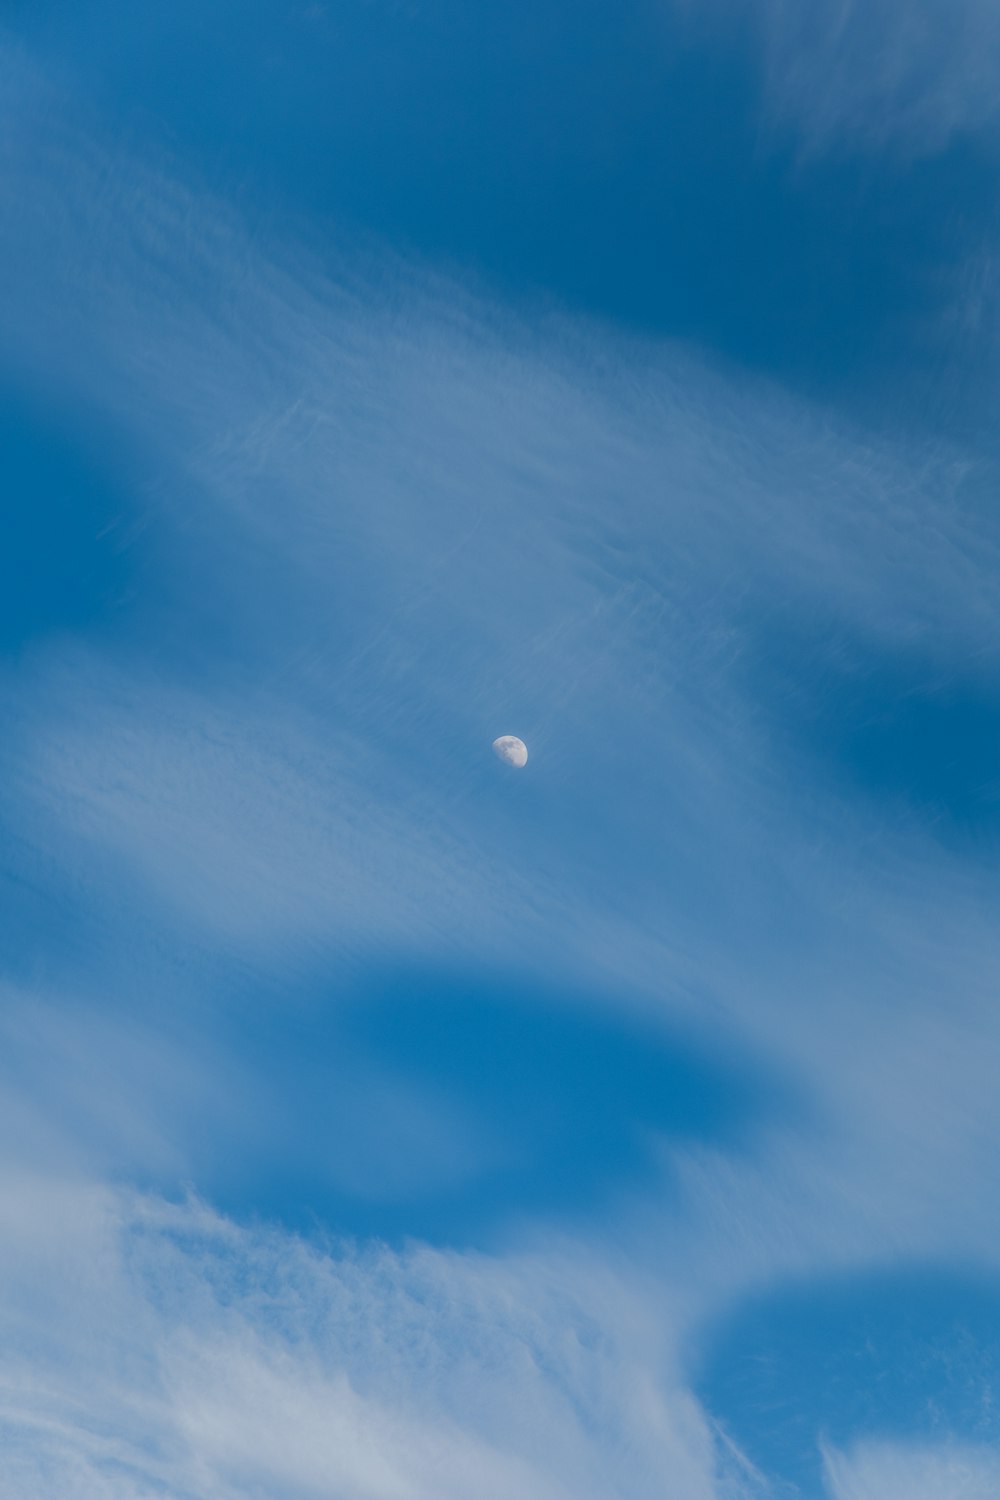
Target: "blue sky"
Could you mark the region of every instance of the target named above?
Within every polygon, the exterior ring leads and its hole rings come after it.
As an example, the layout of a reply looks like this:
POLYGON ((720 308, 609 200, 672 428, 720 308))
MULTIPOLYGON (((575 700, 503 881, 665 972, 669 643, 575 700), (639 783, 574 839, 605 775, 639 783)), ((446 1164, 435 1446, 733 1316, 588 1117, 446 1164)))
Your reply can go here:
POLYGON ((66 5, 10 6, 0 34, 0 415, 7 531, 0 559, 2 998, 0 1010, 0 1488, 13 1497, 336 1500, 661 1500, 990 1500, 1000 1491, 1000 1222, 996 904, 1000 881, 1000 530, 996 512, 997 21, 985 1, 793 5, 774 0, 473 7, 448 3, 66 5), (516 773, 489 754, 498 734, 521 734, 531 759, 516 773))

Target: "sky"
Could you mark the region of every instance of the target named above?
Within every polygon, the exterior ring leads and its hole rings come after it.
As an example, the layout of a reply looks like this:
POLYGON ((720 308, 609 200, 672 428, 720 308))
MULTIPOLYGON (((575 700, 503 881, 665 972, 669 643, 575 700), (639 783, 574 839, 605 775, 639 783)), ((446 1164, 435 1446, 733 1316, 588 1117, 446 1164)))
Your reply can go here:
POLYGON ((1000 453, 993 416, 1000 389, 1000 17, 990 0, 532 0, 491 7, 446 0, 11 1, 0 24, 0 416, 5 536, 0 561, 0 1491, 9 1500, 993 1500, 1000 1491, 1000 950, 1000 453), (490 753, 502 733, 529 745, 520 771, 490 753))

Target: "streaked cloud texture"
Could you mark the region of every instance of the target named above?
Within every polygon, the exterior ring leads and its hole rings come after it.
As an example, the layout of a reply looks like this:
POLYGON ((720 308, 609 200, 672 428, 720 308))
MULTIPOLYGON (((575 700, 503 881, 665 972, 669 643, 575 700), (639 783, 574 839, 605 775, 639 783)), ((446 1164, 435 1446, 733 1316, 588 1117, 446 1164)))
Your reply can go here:
POLYGON ((628 8, 619 21, 555 4, 481 20, 441 7, 263 7, 251 18, 105 2, 82 40, 61 4, 13 15, 3 41, 0 415, 8 525, 0 599, 3 968, 0 974, 0 1489, 11 1497, 397 1500, 802 1497, 814 1500, 980 1500, 997 1489, 1000 1223, 996 905, 1000 846, 1000 541, 984 315, 968 321, 970 264, 988 308, 996 253, 979 189, 996 169, 986 9, 815 7, 808 22, 782 5, 628 8), (514 773, 489 752, 501 732, 524 737, 530 763, 514 773), (650 109, 669 84, 690 155, 650 109), (352 86, 322 88, 324 57, 352 86))

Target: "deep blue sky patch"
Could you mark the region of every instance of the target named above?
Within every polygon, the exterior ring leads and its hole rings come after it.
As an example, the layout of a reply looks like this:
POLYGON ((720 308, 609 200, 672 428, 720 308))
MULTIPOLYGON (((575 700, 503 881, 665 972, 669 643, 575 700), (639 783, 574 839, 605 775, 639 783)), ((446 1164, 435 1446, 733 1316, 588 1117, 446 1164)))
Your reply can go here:
POLYGON ((83 15, 63 0, 46 0, 22 20, 28 36, 60 56, 68 73, 87 77, 99 103, 128 138, 149 139, 191 160, 219 190, 243 196, 251 216, 321 222, 338 242, 364 231, 485 279, 505 296, 534 305, 547 301, 646 332, 697 340, 736 361, 848 401, 907 420, 898 388, 920 393, 924 421, 951 403, 929 326, 947 316, 951 267, 995 226, 992 155, 960 135, 932 154, 872 153, 853 141, 830 153, 805 155, 793 130, 768 124, 755 31, 736 8, 712 28, 670 5, 638 0, 616 7, 586 0, 568 17, 561 0, 472 8, 451 0, 410 7, 389 4, 293 5, 265 0, 247 26, 242 7, 151 4, 140 9, 112 0, 83 15))
POLYGON ((787 1084, 716 1054, 705 1038, 631 1018, 609 1001, 562 995, 515 971, 511 975, 399 973, 376 980, 352 1000, 315 998, 307 1009, 282 1007, 253 1023, 240 1022, 240 1047, 258 1105, 251 1118, 236 1116, 219 1127, 230 1140, 220 1161, 209 1137, 203 1153, 206 1171, 218 1178, 216 1190, 236 1212, 265 1212, 310 1229, 486 1244, 504 1224, 540 1218, 572 1222, 605 1212, 626 1195, 664 1177, 663 1146, 683 1142, 735 1146, 793 1109, 787 1084))
POLYGON ((0 1494, 13 1500, 259 1495, 374 1500, 993 1500, 1000 1491, 1000 1190, 1000 450, 997 443, 1000 301, 1000 14, 992 0, 255 0, 12 0, 0 24, 0 1494), (525 766, 501 765, 490 745, 507 733, 526 741, 525 766))
POLYGON ((878 1272, 848 1274, 777 1290, 738 1307, 715 1332, 697 1386, 711 1410, 752 1461, 774 1482, 807 1500, 822 1500, 820 1441, 840 1447, 866 1440, 995 1445, 1000 1439, 996 1392, 1000 1371, 1000 1282, 980 1273, 956 1269, 895 1267, 878 1272))

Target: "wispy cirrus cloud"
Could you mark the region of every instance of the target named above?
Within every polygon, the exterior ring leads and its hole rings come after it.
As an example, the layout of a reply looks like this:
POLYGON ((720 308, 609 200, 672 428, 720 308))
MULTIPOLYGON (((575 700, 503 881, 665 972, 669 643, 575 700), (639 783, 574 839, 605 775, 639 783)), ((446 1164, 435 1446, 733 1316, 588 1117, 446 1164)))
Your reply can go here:
POLYGON ((825 1456, 831 1500, 925 1500, 990 1500, 1000 1484, 1000 1463, 992 1449, 956 1445, 937 1448, 867 1443, 848 1455, 829 1449, 825 1456))
MULTIPOLYGON (((962 673, 984 693, 996 660, 998 542, 989 457, 955 448, 912 453, 677 351, 558 321, 533 331, 464 288, 385 258, 382 280, 253 233, 230 211, 110 145, 64 106, 25 109, 7 140, 2 243, 8 360, 19 373, 45 366, 60 399, 95 410, 137 453, 127 551, 139 583, 124 604, 98 600, 85 629, 41 634, 3 665, 10 719, 1 755, 11 890, 74 915, 89 957, 80 1009, 55 957, 33 989, 34 949, 11 948, 19 979, 10 1032, 25 1075, 9 1082, 9 1325, 19 1333, 6 1404, 12 1493, 234 1495, 259 1482, 295 1496, 336 1485, 345 1496, 662 1494, 666 1475, 686 1500, 722 1493, 721 1457, 683 1365, 701 1326, 755 1286, 886 1257, 994 1258, 995 987, 995 853, 941 838, 950 810, 905 800, 883 811, 807 742, 811 679, 887 678, 900 693, 962 673), (585 979, 609 1009, 693 1016, 720 1056, 737 1041, 747 1074, 763 1059, 799 1104, 795 1116, 751 1122, 743 1151, 661 1135, 648 1154, 663 1161, 598 1230, 519 1223, 522 1248, 486 1257, 421 1249, 328 1254, 286 1235, 94 1185, 189 1169, 188 1115, 229 1145, 219 1176, 239 1177, 278 1136, 280 1166, 337 1149, 293 1085, 275 1102, 275 1059, 244 1044, 261 1011, 276 1011, 294 1039, 307 1002, 336 1008, 362 957, 388 950, 395 966, 517 960, 574 1001, 585 979), (47 1122, 80 1150, 27 1152, 15 1137, 38 1099, 63 1094, 65 1118, 47 1122), (487 744, 507 728, 531 741, 531 779, 499 781, 487 744), (628 1296, 606 1266, 616 1236, 645 1277, 628 1296), (218 1067, 218 1013, 237 1011, 229 1073, 218 1067), (75 1174, 70 1188, 28 1174, 39 1161, 75 1174), (255 1110, 260 1128, 241 1136, 231 1119, 255 1110), (787 642, 806 642, 804 674, 787 642)), ((488 1156, 471 1117, 416 1099, 414 1153, 463 1188, 488 1156)), ((382 1098, 377 1055, 364 1079, 374 1123, 382 1098)), ((753 1463, 734 1453, 731 1483, 754 1490, 753 1463)), ((829 1459, 830 1485, 855 1483, 829 1459)))
POLYGON ((772 122, 800 133, 807 150, 888 149, 905 157, 936 154, 957 137, 996 133, 1000 24, 990 0, 917 0, 908 4, 893 0, 823 0, 804 6, 792 0, 724 0, 704 8, 713 25, 739 17, 744 20, 760 51, 766 111, 772 122))
MULTIPOLYGON (((853 1090, 914 993, 913 954, 938 985, 974 985, 955 969, 956 936, 974 971, 986 947, 970 894, 993 878, 986 867, 967 872, 920 823, 871 828, 865 808, 817 781, 816 766, 769 721, 748 668, 764 631, 818 630, 835 657, 858 639, 882 661, 915 652, 936 672, 973 657, 988 665, 996 632, 995 522, 981 500, 989 463, 941 447, 913 459, 764 388, 735 385, 683 354, 554 324, 543 342, 462 290, 396 266, 389 298, 351 271, 331 281, 298 252, 255 244, 230 213, 106 147, 47 108, 8 145, 8 195, 29 205, 7 221, 10 351, 43 349, 68 389, 92 389, 146 457, 138 556, 149 582, 121 629, 85 646, 43 641, 8 678, 16 725, 6 748, 11 827, 82 893, 98 871, 102 914, 141 927, 181 918, 202 942, 251 945, 257 963, 286 962, 296 944, 329 951, 385 936, 410 951, 502 951, 512 935, 604 965, 608 981, 688 1007, 693 992, 795 1058, 818 1058, 815 1026, 824 1024, 838 1064, 815 1072, 853 1090), (501 714, 538 747, 511 862, 509 808, 470 762, 501 714), (761 956, 755 933, 782 923, 804 969, 748 978, 761 956), (839 1046, 844 1016, 878 1047, 839 1046), (636 819, 625 785, 653 812, 636 819), (537 832, 535 796, 545 797, 545 830, 537 832)), ((876 1066, 863 1092, 875 1111, 883 1091, 876 1066)), ((970 1054, 984 1055, 977 1023, 970 1023, 970 1054)))
POLYGON ((712 1437, 694 1401, 663 1378, 670 1351, 649 1325, 641 1300, 613 1273, 573 1257, 498 1261, 415 1249, 401 1256, 382 1249, 326 1251, 278 1233, 240 1230, 195 1203, 178 1206, 51 1182, 8 1181, 18 1207, 14 1217, 8 1194, 3 1248, 4 1300, 6 1371, 0 1401, 5 1492, 21 1498, 52 1482, 72 1497, 172 1494, 214 1499, 276 1488, 289 1497, 332 1491, 350 1500, 517 1492, 543 1500, 614 1493, 636 1498, 659 1493, 666 1478, 694 1500, 713 1496, 712 1437), (49 1278, 58 1272, 67 1292, 46 1303, 49 1278), (15 1306, 31 1316, 11 1325, 15 1306))

